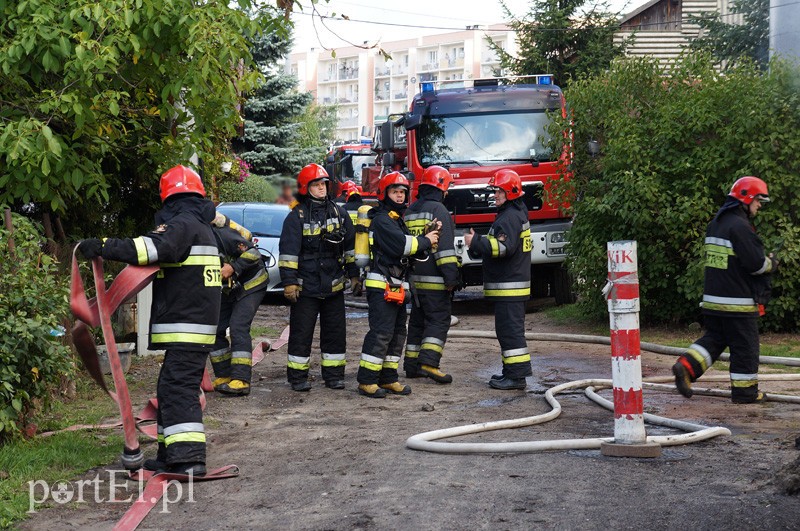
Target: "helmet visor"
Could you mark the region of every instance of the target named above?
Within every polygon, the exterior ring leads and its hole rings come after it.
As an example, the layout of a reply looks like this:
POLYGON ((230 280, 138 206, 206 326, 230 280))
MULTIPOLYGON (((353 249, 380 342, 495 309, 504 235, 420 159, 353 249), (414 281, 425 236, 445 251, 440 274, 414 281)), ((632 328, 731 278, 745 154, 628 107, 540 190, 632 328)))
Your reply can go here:
POLYGON ((769 196, 767 195, 762 194, 758 194, 755 196, 755 200, 756 199, 763 203, 769 203, 771 200, 769 196))

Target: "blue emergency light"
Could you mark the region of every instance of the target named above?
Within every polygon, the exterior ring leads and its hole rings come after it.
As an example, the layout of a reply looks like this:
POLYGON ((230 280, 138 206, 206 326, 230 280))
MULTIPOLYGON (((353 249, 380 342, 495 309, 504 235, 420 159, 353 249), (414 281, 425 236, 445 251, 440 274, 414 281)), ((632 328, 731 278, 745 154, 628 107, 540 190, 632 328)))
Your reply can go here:
POLYGON ((548 85, 552 84, 552 80, 551 76, 538 76, 538 83, 542 85, 548 85))
POLYGON ((434 83, 430 82, 424 82, 422 83, 421 84, 421 90, 423 93, 428 92, 433 92, 434 90, 434 83))

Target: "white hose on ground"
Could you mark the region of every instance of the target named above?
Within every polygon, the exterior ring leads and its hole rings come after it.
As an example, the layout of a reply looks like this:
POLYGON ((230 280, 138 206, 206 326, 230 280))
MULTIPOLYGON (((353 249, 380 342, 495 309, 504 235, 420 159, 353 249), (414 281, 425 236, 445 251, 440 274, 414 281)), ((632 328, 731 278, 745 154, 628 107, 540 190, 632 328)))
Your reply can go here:
MULTIPOLYGON (((529 332, 525 334, 526 339, 534 341, 563 342, 586 343, 610 345, 610 337, 601 336, 570 334, 544 333, 533 333, 529 332)), ((679 356, 686 352, 685 348, 666 346, 653 343, 641 342, 641 349, 652 353, 679 356)), ((453 330, 448 333, 448 337, 459 338, 496 338, 496 333, 492 331, 453 330)), ((800 358, 765 356, 759 356, 760 363, 779 364, 800 367, 800 358)), ((729 353, 724 353, 720 356, 719 361, 729 361, 729 353)))
MULTIPOLYGON (((492 443, 437 442, 442 439, 502 429, 520 428, 543 423, 558 417, 561 412, 561 405, 555 398, 556 394, 570 389, 585 388, 587 396, 598 404, 613 411, 613 403, 596 394, 593 389, 612 387, 612 379, 585 379, 557 385, 544 394, 545 399, 552 408, 550 412, 534 416, 508 420, 494 421, 424 432, 408 438, 405 445, 409 448, 428 452, 455 454, 478 453, 522 453, 553 450, 598 449, 603 442, 614 442, 614 437, 492 443)), ((730 431, 723 427, 709 427, 644 413, 645 422, 683 430, 689 433, 664 436, 648 436, 647 441, 665 446, 680 445, 705 440, 721 435, 731 435, 730 431)), ((610 344, 610 338, 600 336, 562 334, 525 333, 526 339, 542 341, 565 341, 587 343, 610 344)), ((680 355, 686 350, 642 342, 642 349, 661 354, 680 355)), ((447 337, 496 338, 495 331, 451 331, 447 337)), ((648 378, 643 383, 644 387, 674 389, 674 385, 661 385, 655 382, 672 382, 672 377, 648 378)), ((800 366, 796 358, 762 357, 760 361, 800 366)), ((760 375, 759 380, 800 380, 800 374, 786 375, 760 375)), ((769 401, 800 402, 799 397, 767 394, 769 401)), ((708 376, 700 378, 704 381, 728 381, 728 376, 708 376)), ((698 394, 716 394, 717 390, 697 389, 698 394)), ((724 396, 729 396, 730 392, 723 391, 724 396)))

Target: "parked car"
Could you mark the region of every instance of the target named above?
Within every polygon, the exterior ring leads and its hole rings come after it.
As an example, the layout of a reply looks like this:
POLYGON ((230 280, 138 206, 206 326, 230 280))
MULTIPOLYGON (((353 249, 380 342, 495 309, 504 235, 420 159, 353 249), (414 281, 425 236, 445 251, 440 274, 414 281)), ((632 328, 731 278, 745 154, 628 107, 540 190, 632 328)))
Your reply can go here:
POLYGON ((269 275, 268 293, 277 293, 283 290, 278 266, 279 246, 279 241, 283 223, 290 210, 287 205, 267 203, 234 202, 226 203, 222 202, 217 207, 217 211, 251 231, 254 242, 263 256, 269 275))

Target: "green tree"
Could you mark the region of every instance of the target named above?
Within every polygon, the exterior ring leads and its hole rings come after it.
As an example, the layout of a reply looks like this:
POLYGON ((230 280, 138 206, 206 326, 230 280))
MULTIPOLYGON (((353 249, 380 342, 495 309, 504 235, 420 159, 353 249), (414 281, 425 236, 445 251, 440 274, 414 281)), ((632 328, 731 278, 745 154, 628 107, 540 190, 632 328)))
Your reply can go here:
POLYGON ((30 203, 62 214, 68 220, 68 232, 95 232, 99 223, 107 230, 116 230, 133 220, 146 224, 158 201, 157 189, 158 175, 166 167, 209 152, 220 130, 233 137, 240 120, 237 108, 241 91, 253 87, 260 74, 251 68, 252 60, 249 50, 251 40, 263 32, 286 36, 288 23, 274 8, 246 0, 230 5, 226 2, 197 3, 192 0, 108 0, 101 2, 82 0, 0 0, 0 204, 19 208, 30 203))
POLYGON ((320 146, 309 146, 298 143, 303 125, 302 117, 314 98, 311 93, 297 91, 297 79, 280 71, 278 63, 288 50, 292 42, 274 35, 265 35, 254 43, 251 53, 264 77, 263 82, 248 95, 244 107, 245 124, 243 137, 233 140, 233 147, 237 154, 249 163, 254 174, 274 179, 280 176, 293 176, 306 164, 320 161, 320 146))
POLYGON ((690 42, 690 49, 709 52, 720 62, 730 67, 744 60, 752 60, 763 69, 767 67, 769 59, 769 24, 770 4, 769 0, 732 0, 730 14, 723 15, 718 12, 708 12, 701 15, 690 15, 689 21, 700 26, 703 31, 690 42), (741 13, 743 20, 741 24, 730 22, 729 16, 741 13))
POLYGON ((312 148, 317 150, 318 155, 315 160, 322 160, 327 152, 327 147, 331 145, 335 140, 336 130, 338 122, 338 109, 336 105, 328 106, 322 106, 312 102, 305 110, 300 119, 300 128, 297 140, 298 146, 305 148, 312 148))
POLYGON ((768 183, 773 202, 760 211, 755 223, 768 251, 784 239, 780 270, 773 278, 773 297, 763 324, 771 329, 800 330, 800 197, 795 192, 800 185, 800 160, 796 155, 800 146, 800 96, 793 82, 799 71, 781 63, 773 62, 768 73, 759 71, 751 62, 734 66, 723 76, 715 70, 711 56, 684 55, 669 69, 652 59, 628 59, 615 61, 608 73, 574 82, 566 93, 573 115, 570 123, 562 122, 559 127, 571 127, 576 148, 570 165, 571 179, 557 186, 558 193, 571 199, 575 225, 570 233, 569 261, 585 311, 600 316, 606 312, 606 304, 600 293, 606 279, 606 241, 629 239, 638 241, 642 319, 648 322, 671 322, 698 318, 704 272, 702 250, 706 225, 722 203, 733 182, 742 175, 758 175, 768 183), (585 148, 589 140, 600 142, 601 155, 593 158, 585 148))
POLYGON ((608 2, 602 1, 588 5, 585 0, 532 0, 527 14, 520 18, 515 17, 506 6, 502 4, 511 21, 510 26, 516 31, 519 45, 518 55, 514 57, 492 44, 501 61, 501 66, 518 75, 550 73, 554 75, 556 83, 565 86, 582 75, 591 75, 604 71, 613 59, 624 52, 627 41, 615 43, 613 37, 619 26, 617 20, 618 13, 610 12, 608 2))

